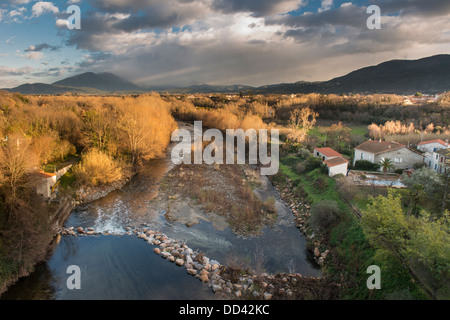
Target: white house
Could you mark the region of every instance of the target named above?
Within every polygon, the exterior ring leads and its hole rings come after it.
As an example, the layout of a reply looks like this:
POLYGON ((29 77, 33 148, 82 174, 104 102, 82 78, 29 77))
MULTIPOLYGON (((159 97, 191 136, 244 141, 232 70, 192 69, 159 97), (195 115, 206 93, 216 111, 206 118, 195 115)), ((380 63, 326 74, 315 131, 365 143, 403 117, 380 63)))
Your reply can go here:
POLYGON ((432 164, 431 168, 440 174, 444 174, 448 165, 449 160, 450 162, 450 157, 448 149, 443 149, 435 151, 432 154, 432 164))
POLYGON ((320 158, 324 164, 328 167, 329 176, 333 176, 337 174, 341 174, 345 175, 347 174, 348 164, 349 162, 343 158, 341 154, 329 147, 322 148, 314 148, 314 156, 320 158))
POLYGON ((331 148, 327 147, 323 147, 325 148, 315 148, 314 151, 314 156, 319 158, 323 161, 325 161, 335 157, 342 157, 342 155, 336 151, 331 148))
POLYGON ((439 173, 439 165, 440 155, 436 152, 440 150, 446 150, 450 148, 448 141, 444 141, 440 139, 433 139, 435 140, 424 141, 418 144, 417 149, 424 152, 426 165, 439 173))
POLYGON ((347 175, 348 165, 349 161, 341 157, 334 157, 326 161, 322 162, 327 165, 329 174, 329 176, 333 176, 339 174, 347 175))
POLYGON ((369 140, 355 148, 355 153, 353 165, 359 160, 366 160, 372 163, 380 163, 384 158, 389 158, 396 169, 406 169, 413 168, 414 164, 420 163, 424 163, 424 156, 418 152, 410 149, 400 143, 374 140, 369 140))
POLYGON ((423 141, 417 145, 417 149, 423 152, 428 152, 432 153, 433 152, 442 149, 446 149, 450 148, 448 140, 444 141, 440 139, 435 139, 433 140, 423 141))
POLYGON ((73 165, 69 165, 58 171, 54 173, 36 172, 35 175, 37 179, 35 187, 37 194, 42 196, 47 199, 47 198, 51 198, 54 193, 57 189, 56 185, 59 180, 73 165))

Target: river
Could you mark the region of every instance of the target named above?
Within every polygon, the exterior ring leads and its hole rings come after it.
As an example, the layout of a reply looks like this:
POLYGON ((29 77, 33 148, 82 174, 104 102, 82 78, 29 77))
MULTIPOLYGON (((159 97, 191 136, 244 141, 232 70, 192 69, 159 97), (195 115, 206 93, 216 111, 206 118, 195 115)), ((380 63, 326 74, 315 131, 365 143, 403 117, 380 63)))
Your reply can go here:
POLYGON ((294 224, 292 214, 287 206, 281 201, 277 192, 266 177, 261 177, 262 184, 255 192, 262 198, 273 196, 276 200, 275 206, 279 215, 275 225, 264 227, 260 235, 252 237, 237 236, 230 228, 218 230, 210 222, 204 221, 190 227, 180 223, 166 220, 162 211, 155 208, 151 201, 158 195, 158 183, 174 164, 167 158, 148 161, 136 177, 120 190, 116 190, 103 198, 76 208, 65 223, 66 227, 91 227, 98 231, 108 232, 115 235, 106 235, 87 237, 58 236, 48 260, 37 265, 34 272, 20 280, 2 295, 1 299, 47 299, 66 300, 127 299, 131 300, 150 299, 186 299, 218 299, 206 284, 187 274, 185 270, 153 253, 154 247, 133 235, 127 235, 126 227, 147 224, 152 229, 162 232, 174 239, 185 242, 192 249, 202 251, 208 257, 226 265, 231 262, 241 264, 270 273, 285 272, 296 272, 306 276, 320 276, 320 271, 306 247, 306 241, 294 224), (81 289, 68 290, 66 281, 70 275, 66 272, 69 265, 78 265, 81 271, 81 289))

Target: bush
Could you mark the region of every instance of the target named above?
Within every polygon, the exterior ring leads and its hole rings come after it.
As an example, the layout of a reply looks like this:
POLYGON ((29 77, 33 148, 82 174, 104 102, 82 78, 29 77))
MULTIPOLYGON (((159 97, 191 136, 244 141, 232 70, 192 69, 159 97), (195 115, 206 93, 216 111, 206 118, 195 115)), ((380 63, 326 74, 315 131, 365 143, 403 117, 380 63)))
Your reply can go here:
POLYGON ((95 186, 110 183, 119 180, 123 177, 123 169, 120 163, 107 154, 97 149, 93 149, 83 155, 80 163, 76 165, 73 171, 76 178, 80 182, 95 186))
POLYGON ((336 226, 339 222, 341 218, 342 214, 340 210, 336 201, 328 200, 324 200, 314 204, 311 209, 311 216, 310 221, 311 225, 316 231, 323 232, 329 232, 332 227, 336 226))
POLYGON ((359 160, 355 162, 355 164, 354 169, 357 170, 376 171, 378 171, 380 167, 379 164, 373 163, 367 160, 359 160))
POLYGON ((299 148, 297 152, 297 156, 302 159, 304 160, 311 156, 311 152, 308 152, 310 151, 304 148, 299 148))
POLYGON ((307 159, 305 167, 306 172, 307 171, 312 171, 317 168, 320 168, 322 164, 321 160, 318 158, 311 156, 307 159))

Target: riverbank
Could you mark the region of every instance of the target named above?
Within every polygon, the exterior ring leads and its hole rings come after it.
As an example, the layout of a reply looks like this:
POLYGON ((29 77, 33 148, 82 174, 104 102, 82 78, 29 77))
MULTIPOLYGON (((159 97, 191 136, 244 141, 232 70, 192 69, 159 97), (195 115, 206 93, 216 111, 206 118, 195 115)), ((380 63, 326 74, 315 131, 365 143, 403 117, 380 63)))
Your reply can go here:
POLYGON ((55 245, 55 240, 60 232, 61 228, 73 210, 78 206, 86 204, 104 197, 110 193, 123 187, 132 179, 131 172, 121 179, 108 185, 92 187, 80 186, 76 188, 69 193, 66 192, 61 195, 56 202, 47 202, 41 199, 41 204, 34 204, 38 206, 45 206, 49 214, 50 227, 48 229, 48 236, 44 237, 46 240, 40 243, 35 243, 34 248, 42 247, 44 252, 41 256, 36 258, 32 264, 20 266, 18 269, 13 267, 9 270, 2 270, 2 283, 0 283, 0 296, 12 285, 17 282, 20 278, 29 276, 34 271, 34 267, 39 263, 46 261, 53 250, 55 245))

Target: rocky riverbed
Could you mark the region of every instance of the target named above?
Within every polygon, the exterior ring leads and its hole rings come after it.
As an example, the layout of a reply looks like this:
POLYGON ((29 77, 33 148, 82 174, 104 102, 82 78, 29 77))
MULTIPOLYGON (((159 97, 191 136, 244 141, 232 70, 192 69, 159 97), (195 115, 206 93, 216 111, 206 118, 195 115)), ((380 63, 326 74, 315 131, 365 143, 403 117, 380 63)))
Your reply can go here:
MULTIPOLYGON (((184 243, 171 238, 163 233, 153 230, 145 225, 138 228, 131 226, 127 226, 127 236, 136 236, 153 246, 153 252, 169 262, 186 269, 188 275, 195 277, 210 287, 213 292, 224 299, 262 299, 266 300, 277 299, 332 299, 337 297, 338 288, 321 277, 305 277, 297 273, 280 273, 272 276, 266 273, 255 274, 245 269, 223 265, 218 261, 209 258, 202 253, 194 250, 184 243)), ((79 237, 108 235, 109 233, 99 232, 91 228, 69 227, 60 229, 60 235, 79 237)))

